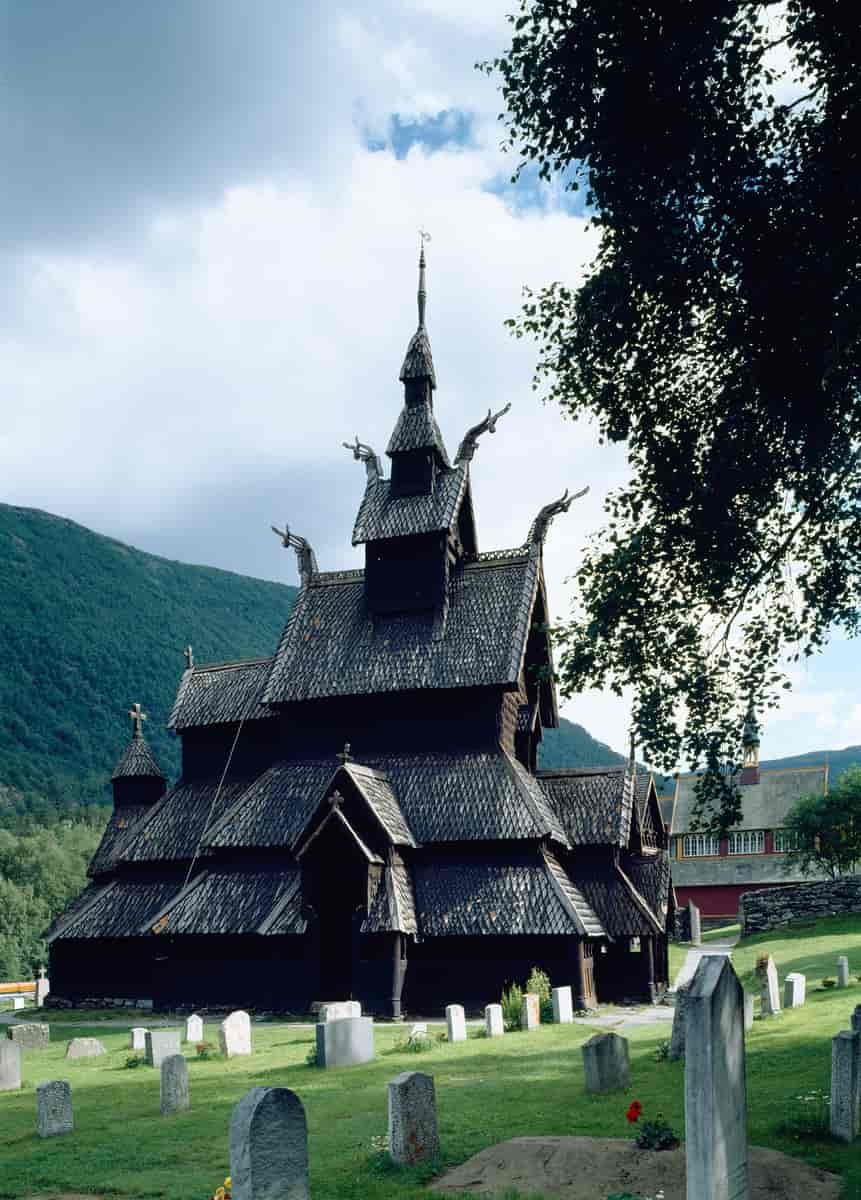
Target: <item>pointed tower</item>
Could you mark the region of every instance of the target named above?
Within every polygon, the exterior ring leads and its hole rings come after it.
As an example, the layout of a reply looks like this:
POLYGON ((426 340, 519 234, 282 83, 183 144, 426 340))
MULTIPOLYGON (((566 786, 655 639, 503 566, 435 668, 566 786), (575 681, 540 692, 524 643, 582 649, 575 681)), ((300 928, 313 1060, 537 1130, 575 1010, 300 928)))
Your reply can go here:
POLYGON ((132 707, 128 714, 132 721, 132 737, 117 764, 111 777, 115 810, 132 805, 151 805, 161 798, 166 789, 166 779, 143 735, 142 724, 148 718, 137 702, 132 707))
POLYGON ((743 757, 740 784, 747 785, 759 783, 759 749, 760 745, 759 728, 756 718, 752 700, 749 704, 742 733, 743 757))

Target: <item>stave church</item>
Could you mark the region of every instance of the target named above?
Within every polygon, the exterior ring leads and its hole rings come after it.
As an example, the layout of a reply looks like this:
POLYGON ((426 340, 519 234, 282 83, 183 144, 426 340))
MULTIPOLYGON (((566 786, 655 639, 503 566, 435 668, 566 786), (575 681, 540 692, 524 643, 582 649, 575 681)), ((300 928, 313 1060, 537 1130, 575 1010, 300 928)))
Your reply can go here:
POLYGON ((539 965, 556 985, 570 984, 580 1009, 608 1000, 653 998, 668 985, 667 943, 673 905, 666 835, 651 776, 637 770, 632 751, 627 767, 543 771, 537 768, 542 731, 559 724, 542 557, 552 520, 567 510, 573 496, 541 507, 517 548, 480 552, 470 484, 475 450, 507 410, 489 415, 466 432, 452 460, 433 411, 437 384, 426 322, 425 250, 419 261, 418 322, 400 372, 404 401, 386 449, 388 465, 359 440, 349 447, 367 474, 351 540, 364 548, 364 570, 320 572, 309 542, 288 528, 276 532, 297 554, 301 587, 277 647, 268 659, 197 665, 189 650, 169 722, 182 742, 182 777, 170 787, 144 737, 140 706, 132 708, 132 735, 113 772, 113 814, 89 868, 90 884, 48 930, 52 1002, 122 1001, 161 1008, 234 1006, 299 1014, 318 1001, 353 998, 379 1017, 438 1013, 452 1001, 479 1009, 539 965))

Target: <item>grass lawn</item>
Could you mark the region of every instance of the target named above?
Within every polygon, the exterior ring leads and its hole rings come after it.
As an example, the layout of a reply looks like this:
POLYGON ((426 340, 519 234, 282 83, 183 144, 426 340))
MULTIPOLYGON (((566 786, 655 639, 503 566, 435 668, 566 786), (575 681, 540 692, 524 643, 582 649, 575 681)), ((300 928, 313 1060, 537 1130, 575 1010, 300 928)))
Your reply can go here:
MULTIPOLYGON (((372 1137, 386 1132, 386 1084, 398 1071, 425 1070, 435 1077, 444 1161, 453 1165, 492 1143, 523 1134, 632 1136, 623 1114, 632 1097, 641 1100, 647 1117, 660 1111, 683 1136, 683 1063, 654 1060, 655 1049, 669 1029, 645 1026, 628 1029, 633 1083, 630 1093, 598 1097, 586 1095, 579 1046, 594 1031, 587 1026, 545 1027, 536 1032, 511 1034, 491 1042, 479 1038, 417 1054, 399 1047, 405 1036, 403 1029, 381 1026, 376 1031, 377 1061, 362 1067, 324 1072, 304 1064, 313 1042, 312 1030, 262 1025, 254 1029, 255 1054, 247 1059, 198 1061, 189 1054, 191 1111, 168 1118, 159 1117, 159 1073, 148 1068, 126 1069, 127 1033, 97 1024, 89 1026, 54 1025, 50 1050, 24 1053, 24 1089, 19 1093, 0 1093, 0 1197, 19 1197, 53 1190, 189 1200, 205 1200, 228 1172, 227 1130, 232 1109, 247 1089, 260 1084, 292 1087, 305 1105, 309 1128, 312 1196, 319 1200, 419 1200, 428 1171, 388 1170, 371 1148, 372 1137), (35 1084, 55 1077, 71 1081, 76 1127, 72 1136, 42 1141, 35 1136, 35 1084), (99 1036, 109 1050, 105 1058, 65 1061, 64 1042, 76 1033, 99 1036)), ((822 1140, 797 1139, 779 1130, 796 1097, 814 1088, 830 1089, 830 1037, 848 1024, 853 1006, 861 1001, 861 983, 845 991, 808 991, 807 1006, 755 1024, 747 1040, 749 1135, 752 1143, 784 1150, 844 1176, 844 1200, 861 1200, 861 1142, 850 1148, 822 1140)), ((835 968, 837 953, 848 953, 853 972, 861 972, 861 920, 834 919, 805 929, 753 938, 735 952, 739 971, 749 988, 757 954, 772 952, 780 972, 807 967, 809 987, 835 968)), ((206 1039, 217 1042, 216 1027, 206 1026, 206 1039)))

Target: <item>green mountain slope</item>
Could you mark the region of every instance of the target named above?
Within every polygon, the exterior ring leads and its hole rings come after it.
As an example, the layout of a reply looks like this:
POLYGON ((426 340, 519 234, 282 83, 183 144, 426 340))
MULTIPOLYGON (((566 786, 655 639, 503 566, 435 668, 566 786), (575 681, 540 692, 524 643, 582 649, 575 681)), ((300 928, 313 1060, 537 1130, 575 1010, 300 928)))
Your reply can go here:
POLYGON ((545 769, 565 767, 574 768, 625 764, 626 757, 593 738, 582 726, 561 718, 559 728, 545 730, 539 752, 540 767, 545 769))
POLYGON ((45 805, 65 811, 79 803, 105 803, 107 779, 128 734, 127 709, 138 700, 150 717, 146 732, 165 772, 175 777, 179 763, 178 744, 164 729, 184 665, 183 648, 190 642, 199 663, 273 653, 297 589, 215 569, 181 564, 150 555, 39 510, 0 506, 0 805, 45 817, 45 805))
POLYGON ((760 764, 761 768, 787 767, 815 765, 819 765, 826 761, 829 765, 829 784, 833 785, 839 777, 850 765, 861 764, 861 746, 852 746, 839 750, 826 750, 806 753, 773 760, 763 760, 760 764))

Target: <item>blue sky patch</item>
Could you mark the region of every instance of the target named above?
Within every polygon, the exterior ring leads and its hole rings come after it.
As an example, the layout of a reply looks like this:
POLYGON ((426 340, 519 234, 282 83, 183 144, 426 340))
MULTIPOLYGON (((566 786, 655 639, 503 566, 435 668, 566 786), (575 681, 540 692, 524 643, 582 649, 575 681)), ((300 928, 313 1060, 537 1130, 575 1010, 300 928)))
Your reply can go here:
POLYGON ((403 119, 397 112, 390 117, 387 138, 366 138, 366 146, 373 151, 391 151, 398 160, 404 159, 413 146, 419 145, 431 153, 450 146, 468 146, 472 143, 473 114, 462 110, 448 109, 431 116, 416 120, 403 119))
POLYGON ((583 180, 578 181, 580 185, 578 191, 563 191, 564 183, 575 178, 573 170, 554 176, 552 184, 540 179, 537 164, 528 164, 523 170, 516 185, 510 182, 516 160, 512 159, 512 170, 499 173, 483 185, 483 190, 502 197, 508 208, 515 214, 558 205, 566 214, 574 216, 588 216, 592 210, 586 207, 587 183, 583 180))

